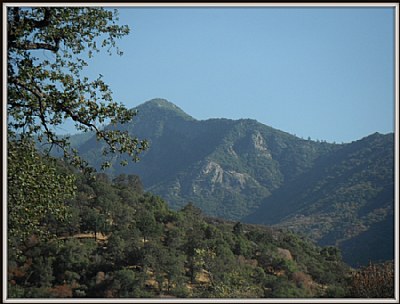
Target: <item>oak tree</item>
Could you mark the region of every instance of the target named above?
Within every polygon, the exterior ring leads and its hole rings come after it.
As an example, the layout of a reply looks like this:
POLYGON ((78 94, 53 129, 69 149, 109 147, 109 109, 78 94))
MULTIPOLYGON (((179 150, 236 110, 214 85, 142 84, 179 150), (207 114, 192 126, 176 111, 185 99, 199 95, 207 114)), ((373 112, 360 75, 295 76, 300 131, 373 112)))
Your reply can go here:
MULTIPOLYGON (((82 74, 90 58, 103 47, 111 55, 114 48, 119 56, 123 54, 116 46, 116 40, 128 34, 129 27, 117 25, 118 15, 116 10, 91 7, 9 7, 7 11, 7 33, 8 37, 7 68, 7 95, 8 129, 9 135, 20 134, 27 136, 36 135, 39 140, 49 145, 49 150, 55 145, 61 148, 64 154, 74 165, 84 167, 88 164, 78 156, 77 151, 71 148, 67 138, 57 135, 56 128, 68 120, 72 120, 78 130, 85 132, 93 131, 99 140, 103 140, 107 144, 102 154, 117 153, 126 153, 134 160, 138 160, 138 154, 147 148, 147 142, 131 136, 125 131, 121 131, 116 128, 101 128, 102 124, 108 122, 112 125, 129 122, 135 116, 136 112, 113 100, 111 91, 100 75, 97 79, 91 80, 82 74)), ((107 167, 109 163, 105 162, 102 167, 107 167)))
MULTIPOLYGON (((92 171, 88 165, 71 146, 67 137, 57 134, 57 128, 68 120, 72 120, 78 131, 93 132, 99 140, 105 142, 104 155, 117 153, 127 155, 134 161, 138 160, 138 154, 147 148, 147 142, 132 136, 125 131, 120 131, 117 127, 103 128, 104 123, 114 125, 126 123, 132 120, 136 112, 113 100, 110 88, 103 80, 101 75, 94 80, 84 76, 84 72, 91 57, 103 48, 111 55, 114 49, 119 56, 123 53, 116 47, 116 41, 129 33, 129 27, 118 25, 118 11, 96 7, 35 7, 7 6, 7 91, 8 155, 8 214, 9 236, 13 247, 21 243, 31 234, 41 235, 45 230, 47 216, 61 220, 66 218, 65 200, 71 197, 75 189, 72 175, 65 174, 60 175, 56 165, 49 156, 45 157, 35 149, 35 145, 38 141, 47 147, 47 155, 55 145, 62 149, 64 157, 68 162, 82 170, 92 171)), ((110 164, 105 162, 103 168, 110 164)))

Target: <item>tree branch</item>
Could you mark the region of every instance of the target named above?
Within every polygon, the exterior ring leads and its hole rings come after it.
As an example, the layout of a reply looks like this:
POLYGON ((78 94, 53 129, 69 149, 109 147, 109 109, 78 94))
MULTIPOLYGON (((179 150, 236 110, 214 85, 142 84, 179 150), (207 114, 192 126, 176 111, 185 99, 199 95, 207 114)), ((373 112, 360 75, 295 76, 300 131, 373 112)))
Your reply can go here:
POLYGON ((36 42, 38 43, 32 42, 26 42, 22 43, 18 42, 10 42, 9 46, 12 48, 16 48, 22 50, 33 50, 42 49, 49 50, 55 53, 59 50, 59 41, 61 40, 56 40, 54 45, 53 45, 49 43, 42 43, 36 42))

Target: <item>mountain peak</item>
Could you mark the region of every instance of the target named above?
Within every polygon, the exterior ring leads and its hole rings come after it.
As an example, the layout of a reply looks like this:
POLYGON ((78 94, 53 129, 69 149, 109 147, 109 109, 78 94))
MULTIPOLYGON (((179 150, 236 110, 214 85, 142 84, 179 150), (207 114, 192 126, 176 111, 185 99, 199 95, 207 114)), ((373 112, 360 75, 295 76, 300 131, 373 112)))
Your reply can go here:
POLYGON ((193 120, 195 119, 186 113, 180 108, 173 103, 168 101, 168 100, 160 98, 155 98, 143 103, 137 107, 135 108, 140 112, 155 112, 155 111, 159 112, 172 113, 181 117, 187 120, 193 120))
POLYGON ((142 105, 150 106, 154 106, 170 108, 177 108, 177 106, 165 99, 161 98, 155 98, 153 99, 152 99, 143 103, 142 105))

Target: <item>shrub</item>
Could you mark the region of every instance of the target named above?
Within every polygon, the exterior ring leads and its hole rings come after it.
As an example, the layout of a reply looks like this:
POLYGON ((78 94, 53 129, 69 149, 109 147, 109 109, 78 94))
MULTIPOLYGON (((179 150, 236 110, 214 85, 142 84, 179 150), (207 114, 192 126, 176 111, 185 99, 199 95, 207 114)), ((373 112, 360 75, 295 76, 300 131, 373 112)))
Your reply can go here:
POLYGON ((394 266, 393 262, 387 262, 382 264, 374 264, 370 263, 367 267, 365 267, 354 273, 351 279, 350 286, 350 297, 365 298, 394 298, 394 266))

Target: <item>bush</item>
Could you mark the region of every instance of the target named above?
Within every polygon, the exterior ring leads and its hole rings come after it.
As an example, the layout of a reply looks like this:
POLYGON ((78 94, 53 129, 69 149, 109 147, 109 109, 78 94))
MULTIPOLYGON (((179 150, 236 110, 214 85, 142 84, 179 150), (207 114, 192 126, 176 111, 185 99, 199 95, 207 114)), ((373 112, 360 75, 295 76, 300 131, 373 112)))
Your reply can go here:
POLYGON ((363 298, 394 298, 394 266, 393 262, 387 262, 382 264, 374 264, 370 263, 369 266, 365 267, 354 273, 351 279, 350 286, 350 297, 363 298))
POLYGON ((171 291, 171 294, 179 298, 185 298, 189 297, 190 293, 190 291, 186 286, 180 285, 179 285, 171 291))

